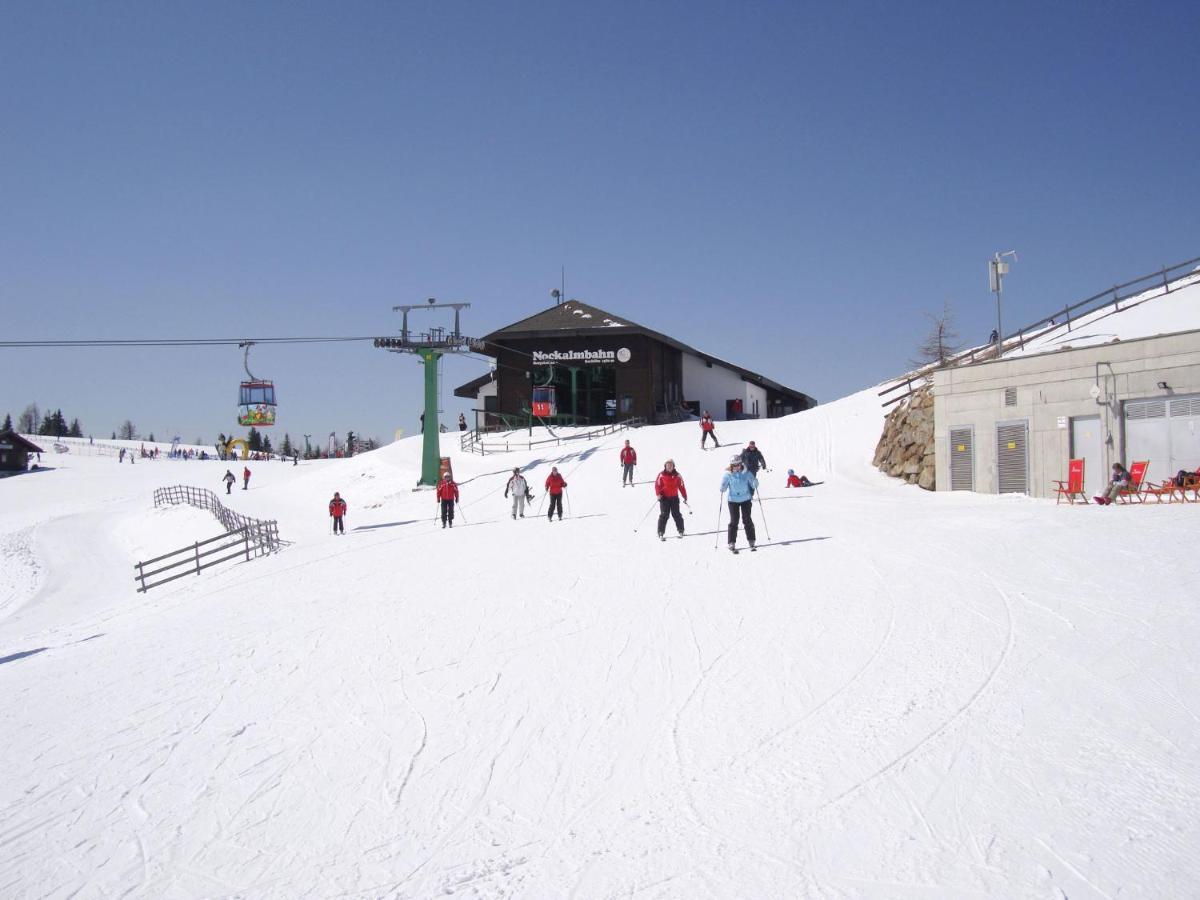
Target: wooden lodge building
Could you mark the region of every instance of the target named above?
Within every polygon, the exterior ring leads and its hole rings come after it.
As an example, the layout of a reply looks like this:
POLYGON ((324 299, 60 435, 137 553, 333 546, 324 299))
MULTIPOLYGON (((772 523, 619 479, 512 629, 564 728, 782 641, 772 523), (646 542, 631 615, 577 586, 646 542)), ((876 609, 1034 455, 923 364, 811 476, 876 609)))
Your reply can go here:
POLYGON ((26 471, 29 454, 38 454, 45 452, 39 447, 13 431, 0 432, 0 475, 26 471))
POLYGON ((454 395, 476 401, 477 427, 500 425, 502 415, 510 422, 533 414, 558 424, 603 424, 639 416, 652 423, 678 421, 706 410, 717 420, 778 417, 814 407, 815 399, 747 369, 702 352, 668 336, 580 301, 569 300, 486 335, 484 354, 495 359, 494 371, 457 388, 454 395))

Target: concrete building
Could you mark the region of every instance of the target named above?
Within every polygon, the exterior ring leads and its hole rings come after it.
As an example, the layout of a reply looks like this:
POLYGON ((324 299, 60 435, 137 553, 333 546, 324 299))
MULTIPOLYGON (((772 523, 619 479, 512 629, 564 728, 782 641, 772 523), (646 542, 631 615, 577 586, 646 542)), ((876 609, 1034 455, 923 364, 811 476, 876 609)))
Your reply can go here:
POLYGON ((782 385, 758 373, 697 350, 676 339, 574 299, 557 305, 484 336, 485 354, 496 360, 493 372, 458 387, 454 395, 475 400, 478 426, 491 425, 488 412, 517 418, 531 414, 536 388, 541 398, 552 397, 555 413, 542 417, 556 422, 599 424, 641 416, 651 422, 672 421, 707 410, 717 419, 777 417, 810 408, 817 402, 807 395, 782 385))
POLYGON ((1191 330, 989 361, 938 371, 934 377, 936 476, 938 490, 972 490, 989 493, 1021 492, 1040 497, 1054 497, 1052 480, 1066 480, 1069 459, 1085 458, 1085 488, 1092 497, 1106 484, 1111 463, 1149 459, 1148 481, 1162 481, 1180 470, 1200 468, 1200 330, 1191 330))

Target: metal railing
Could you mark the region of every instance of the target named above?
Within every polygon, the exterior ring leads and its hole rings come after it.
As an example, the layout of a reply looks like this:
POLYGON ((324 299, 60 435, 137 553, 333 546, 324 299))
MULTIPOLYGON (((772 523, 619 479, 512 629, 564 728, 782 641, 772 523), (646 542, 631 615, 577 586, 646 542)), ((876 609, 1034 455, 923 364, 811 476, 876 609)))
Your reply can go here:
POLYGON ((469 452, 483 455, 533 449, 540 446, 557 445, 579 441, 594 440, 632 428, 640 427, 646 424, 645 417, 632 417, 632 418, 584 432, 567 435, 556 435, 551 431, 551 437, 543 439, 519 439, 509 435, 504 436, 502 440, 485 441, 485 435, 477 431, 464 432, 460 440, 460 449, 464 452, 469 452))
POLYGON ((276 521, 254 519, 231 511, 221 503, 215 493, 207 489, 181 485, 157 488, 154 493, 155 506, 186 504, 198 508, 210 510, 227 531, 223 534, 157 557, 135 563, 136 573, 133 580, 139 583, 138 593, 190 574, 199 574, 203 570, 224 562, 244 558, 246 561, 278 550, 281 544, 276 521), (184 566, 187 568, 148 584, 147 580, 184 566), (167 560, 171 561, 156 568, 146 568, 167 560), (213 555, 225 553, 213 560, 213 555))
POLYGON ((881 397, 907 387, 907 392, 882 403, 885 407, 904 400, 926 383, 936 370, 970 364, 996 358, 1006 350, 1014 347, 1023 348, 1026 341, 1036 337, 1041 338, 1060 331, 1070 332, 1080 318, 1110 307, 1119 312, 1120 304, 1160 287, 1163 295, 1190 285, 1200 280, 1200 273, 1193 279, 1186 278, 1191 272, 1176 274, 1189 267, 1194 269, 1200 262, 1199 256, 1107 289, 1054 312, 1005 336, 996 344, 992 343, 965 351, 949 358, 943 363, 933 363, 904 376, 889 387, 877 393, 881 397))

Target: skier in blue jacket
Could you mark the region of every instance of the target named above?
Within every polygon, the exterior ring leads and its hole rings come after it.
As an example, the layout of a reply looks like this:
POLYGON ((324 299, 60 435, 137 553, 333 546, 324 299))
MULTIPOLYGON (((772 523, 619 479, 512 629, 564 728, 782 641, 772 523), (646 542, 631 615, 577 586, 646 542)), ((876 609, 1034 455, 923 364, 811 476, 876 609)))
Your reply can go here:
POLYGON ((751 516, 753 496, 758 487, 758 482, 754 475, 746 470, 740 456, 734 456, 730 461, 729 469, 722 479, 720 490, 723 495, 728 491, 728 506, 730 518, 728 529, 728 546, 731 551, 736 551, 736 541, 739 519, 744 523, 744 529, 751 550, 755 550, 756 531, 751 516))

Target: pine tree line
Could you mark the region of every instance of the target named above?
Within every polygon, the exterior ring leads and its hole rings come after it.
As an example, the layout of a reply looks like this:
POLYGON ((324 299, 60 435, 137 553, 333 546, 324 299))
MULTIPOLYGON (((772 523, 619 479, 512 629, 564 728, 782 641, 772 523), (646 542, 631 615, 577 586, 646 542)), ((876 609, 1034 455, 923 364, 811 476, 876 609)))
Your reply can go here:
POLYGON ((57 437, 84 437, 82 427, 78 418, 74 418, 68 423, 61 409, 47 412, 43 415, 37 404, 32 402, 23 410, 16 421, 15 430, 11 414, 6 414, 0 431, 14 430, 18 433, 57 437))

